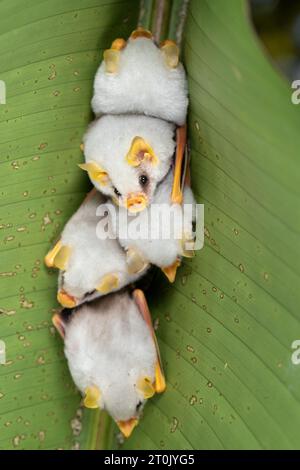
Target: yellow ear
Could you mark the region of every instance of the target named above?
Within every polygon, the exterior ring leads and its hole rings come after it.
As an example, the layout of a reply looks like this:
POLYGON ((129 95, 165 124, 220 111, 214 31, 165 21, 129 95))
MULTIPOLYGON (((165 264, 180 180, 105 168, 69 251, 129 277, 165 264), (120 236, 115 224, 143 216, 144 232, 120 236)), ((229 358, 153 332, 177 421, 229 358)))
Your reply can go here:
POLYGON ((99 408, 99 401, 101 396, 101 392, 97 386, 91 386, 86 388, 85 392, 84 405, 86 408, 90 408, 92 409, 99 408))
POLYGON ((62 245, 60 239, 55 245, 47 254, 44 259, 45 265, 48 267, 54 267, 54 260, 56 255, 59 251, 60 250, 62 245))
POLYGON ((153 384, 152 383, 150 378, 146 376, 139 380, 137 384, 137 388, 143 395, 145 399, 151 398, 155 393, 155 389, 153 384))
POLYGON ((65 270, 69 259, 71 254, 71 249, 69 246, 65 245, 62 245, 60 249, 56 255, 54 259, 53 266, 61 270, 65 270))
POLYGON ((114 40, 111 45, 111 49, 116 50, 122 50, 126 45, 126 41, 122 38, 118 38, 114 40))
POLYGON ((152 148, 142 137, 136 136, 132 141, 130 149, 126 156, 126 160, 128 164, 135 167, 140 165, 145 159, 150 161, 154 165, 158 164, 159 161, 152 148))
POLYGON ((108 293, 117 288, 118 288, 119 284, 119 279, 117 275, 113 274, 108 274, 102 278, 102 280, 99 286, 95 288, 97 289, 96 290, 104 294, 108 293))
POLYGON ((105 64, 105 69, 107 73, 111 73, 113 74, 117 73, 119 68, 120 54, 120 50, 111 48, 112 49, 109 49, 105 50, 103 56, 105 64))
POLYGON ((96 181, 102 185, 104 185, 103 186, 107 184, 109 180, 108 173, 101 167, 95 163, 91 162, 89 163, 79 164, 78 166, 85 171, 87 171, 91 179, 96 181))
POLYGON ((171 68, 175 68, 178 66, 179 60, 179 49, 175 42, 171 40, 165 40, 160 47, 164 57, 166 65, 171 68))
POLYGON ((51 251, 47 254, 45 258, 45 262, 46 266, 50 267, 54 267, 59 269, 64 270, 66 266, 71 253, 71 248, 65 245, 62 245, 60 240, 59 240, 51 251))

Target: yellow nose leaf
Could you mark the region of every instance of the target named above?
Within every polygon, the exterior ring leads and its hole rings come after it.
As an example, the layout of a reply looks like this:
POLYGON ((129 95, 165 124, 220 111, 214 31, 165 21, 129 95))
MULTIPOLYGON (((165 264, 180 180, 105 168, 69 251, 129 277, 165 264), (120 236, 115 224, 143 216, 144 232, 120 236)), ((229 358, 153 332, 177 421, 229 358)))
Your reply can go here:
POLYGON ((133 430, 137 425, 138 423, 138 419, 136 418, 132 418, 126 421, 117 421, 117 424, 120 430, 127 439, 131 434, 133 430))
POLYGON ((150 378, 148 377, 144 377, 140 379, 137 384, 137 388, 143 395, 145 399, 151 398, 155 393, 155 389, 153 384, 152 383, 150 378))
POLYGON ((113 290, 118 288, 119 284, 119 279, 117 275, 113 274, 108 274, 102 278, 102 280, 100 284, 96 289, 98 291, 104 294, 111 292, 113 290))
POLYGON ((132 213, 136 213, 141 211, 145 209, 147 205, 147 198, 144 194, 140 193, 137 194, 131 195, 130 194, 127 198, 125 204, 128 211, 132 213))
POLYGON ((106 50, 105 50, 103 55, 104 59, 106 72, 109 73, 113 74, 117 73, 117 72, 119 68, 120 55, 120 51, 116 49, 108 49, 106 50))
POLYGON ((175 68, 178 66, 179 60, 179 49, 175 42, 170 40, 166 40, 161 46, 161 50, 163 54, 165 61, 166 65, 170 68, 175 68))
POLYGON ((99 183, 104 186, 108 183, 109 179, 107 172, 101 167, 95 163, 89 162, 91 163, 86 163, 77 165, 82 169, 82 170, 87 171, 91 179, 98 182, 99 183))
POLYGON ((90 408, 92 409, 99 408, 99 401, 101 396, 101 392, 97 386, 91 386, 86 388, 85 392, 84 405, 86 408, 90 408))
POLYGON ((158 157, 156 156, 152 148, 142 137, 136 136, 132 141, 130 149, 126 156, 126 160, 129 165, 136 167, 140 165, 143 161, 148 160, 152 165, 157 165, 159 161, 158 157))

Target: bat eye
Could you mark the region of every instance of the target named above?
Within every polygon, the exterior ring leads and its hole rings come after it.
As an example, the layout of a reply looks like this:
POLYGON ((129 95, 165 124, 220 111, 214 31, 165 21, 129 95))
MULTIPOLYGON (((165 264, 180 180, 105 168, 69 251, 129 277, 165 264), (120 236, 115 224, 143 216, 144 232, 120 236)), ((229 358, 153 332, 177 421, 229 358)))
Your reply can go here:
POLYGON ((121 197, 121 193, 116 189, 118 188, 114 188, 114 192, 117 197, 121 197))
POLYGON ((148 175, 142 175, 139 177, 139 181, 141 185, 142 186, 146 186, 149 180, 147 176, 148 175))
POLYGON ((92 290, 94 291, 87 292, 84 296, 84 298, 90 297, 89 296, 94 294, 96 291, 96 289, 92 290))
POLYGON ((136 407, 136 411, 140 411, 139 410, 142 405, 142 401, 139 401, 136 407))

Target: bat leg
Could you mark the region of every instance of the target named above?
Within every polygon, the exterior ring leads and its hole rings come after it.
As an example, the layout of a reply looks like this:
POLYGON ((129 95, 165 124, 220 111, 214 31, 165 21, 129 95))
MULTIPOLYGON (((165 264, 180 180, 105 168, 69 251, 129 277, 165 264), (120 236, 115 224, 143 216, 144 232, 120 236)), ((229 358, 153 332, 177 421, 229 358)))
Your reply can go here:
POLYGON ((171 202, 181 204, 183 199, 182 184, 182 174, 183 160, 185 152, 186 144, 186 125, 185 125, 178 128, 176 134, 176 150, 175 163, 173 184, 171 198, 171 202))
POLYGON ((54 314, 52 318, 52 322, 56 329, 60 335, 63 340, 65 336, 65 325, 63 320, 60 314, 54 314))
POLYGON ((162 268, 163 273, 165 274, 168 279, 170 283, 172 283, 174 282, 176 277, 177 269, 180 265, 180 261, 178 258, 173 264, 167 267, 162 268))
POLYGON ((166 387, 166 382, 164 374, 162 370, 160 361, 157 361, 155 368, 155 389, 156 393, 162 393, 165 391, 166 387))
POLYGON ((165 390, 166 386, 165 376, 164 375, 161 358, 158 344, 155 332, 153 327, 151 315, 146 298, 143 291, 139 289, 134 289, 133 296, 143 318, 146 323, 150 329, 152 337, 154 341, 157 355, 157 361, 155 365, 155 390, 157 393, 161 393, 165 390))
POLYGON ((145 260, 139 251, 133 248, 129 248, 126 253, 126 260, 128 268, 128 272, 131 274, 136 274, 141 272, 150 264, 145 261, 145 260))
POLYGON ((147 324, 151 331, 151 335, 155 335, 152 322, 151 314, 149 309, 148 304, 143 291, 139 289, 135 289, 133 293, 133 296, 136 303, 144 320, 147 324))

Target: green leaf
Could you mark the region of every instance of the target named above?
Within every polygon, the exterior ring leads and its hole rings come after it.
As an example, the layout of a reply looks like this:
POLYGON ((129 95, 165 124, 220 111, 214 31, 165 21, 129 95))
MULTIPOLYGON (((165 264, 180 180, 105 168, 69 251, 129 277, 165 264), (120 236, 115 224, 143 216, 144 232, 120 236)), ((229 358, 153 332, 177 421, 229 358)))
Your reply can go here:
POLYGON ((75 164, 83 160, 79 147, 84 130, 91 119, 90 102, 93 78, 103 51, 116 36, 127 37, 137 24, 139 2, 135 0, 57 0, 45 1, 1 0, 0 5, 0 80, 5 81, 7 90, 6 105, 0 105, 0 185, 1 189, 0 224, 1 258, 0 281, 0 339, 6 342, 7 365, 0 365, 0 449, 14 448, 19 449, 74 448, 90 448, 104 445, 106 435, 98 428, 99 414, 86 413, 82 419, 80 400, 67 369, 63 354, 63 345, 51 324, 53 309, 57 307, 56 292, 57 273, 48 271, 43 264, 43 257, 67 220, 82 200, 88 188, 87 178, 75 164))
POLYGON ((190 102, 189 126, 192 154, 192 184, 199 203, 205 203, 205 246, 192 261, 186 261, 180 270, 175 286, 168 286, 160 277, 153 288, 151 307, 154 318, 159 320, 158 336, 168 383, 166 394, 150 401, 145 410, 145 415, 138 428, 123 448, 170 449, 190 449, 299 448, 300 400, 300 367, 292 364, 292 342, 300 337, 299 306, 299 222, 299 176, 300 120, 299 107, 291 105, 291 89, 270 63, 256 37, 250 22, 246 1, 239 0, 191 0, 183 48, 189 80, 190 102))
MULTIPOLYGON (((264 54, 252 28, 245 0, 191 0, 183 46, 184 58, 189 78, 190 100, 189 128, 192 152, 192 182, 198 201, 205 204, 205 246, 194 259, 185 261, 179 271, 176 283, 171 287, 159 273, 149 295, 168 383, 166 393, 149 401, 139 426, 121 448, 130 449, 299 448, 300 384, 299 366, 292 364, 292 342, 300 337, 299 311, 299 205, 298 160, 300 115, 298 107, 291 105, 291 88, 279 75, 264 54)), ((0 448, 36 449, 41 448, 116 448, 115 428, 106 414, 79 408, 80 398, 73 385, 63 355, 63 345, 51 326, 51 315, 56 306, 56 273, 43 267, 43 257, 67 220, 82 200, 88 188, 87 178, 75 165, 83 159, 78 144, 91 117, 90 104, 93 77, 103 51, 116 36, 127 37, 138 21, 139 2, 135 0, 63 0, 41 1, 1 0, 0 5, 0 77, 7 85, 7 105, 0 105, 0 195, 1 268, 0 273, 0 339, 6 341, 7 365, 0 365, 0 448)), ((179 0, 167 1, 172 7, 169 35, 176 37, 174 22, 181 10, 179 0)), ((144 22, 152 21, 154 1, 144 2, 150 4, 144 22)))

